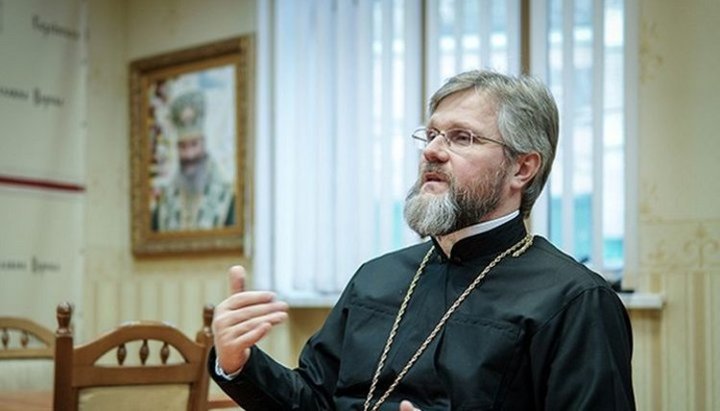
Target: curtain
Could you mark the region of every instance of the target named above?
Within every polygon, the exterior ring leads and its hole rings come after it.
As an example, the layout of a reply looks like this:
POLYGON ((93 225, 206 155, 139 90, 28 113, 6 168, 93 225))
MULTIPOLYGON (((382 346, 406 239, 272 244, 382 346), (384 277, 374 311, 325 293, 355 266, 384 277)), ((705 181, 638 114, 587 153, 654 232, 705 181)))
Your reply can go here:
POLYGON ((417 237, 405 225, 402 215, 405 194, 415 180, 419 152, 408 136, 422 121, 420 38, 421 20, 418 2, 389 1, 315 0, 277 0, 259 3, 257 118, 255 146, 254 281, 257 288, 274 290, 294 305, 315 305, 335 298, 361 263, 370 258, 417 241, 417 237))

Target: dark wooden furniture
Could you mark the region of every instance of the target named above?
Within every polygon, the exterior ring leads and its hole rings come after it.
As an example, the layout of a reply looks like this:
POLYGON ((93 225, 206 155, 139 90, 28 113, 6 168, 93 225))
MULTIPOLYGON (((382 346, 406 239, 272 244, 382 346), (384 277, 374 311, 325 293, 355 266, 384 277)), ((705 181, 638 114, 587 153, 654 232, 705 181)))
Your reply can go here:
MULTIPOLYGON (((58 329, 56 333, 55 358, 55 379, 53 395, 53 405, 56 410, 77 410, 79 400, 84 390, 100 387, 112 388, 129 387, 159 387, 182 384, 189 387, 187 410, 206 410, 208 406, 208 392, 209 376, 206 366, 207 355, 212 343, 212 333, 210 327, 214 308, 206 305, 203 312, 203 327, 194 341, 170 325, 157 322, 136 322, 122 325, 86 344, 74 347, 71 327, 72 306, 66 302, 57 307, 58 329), (128 359, 129 347, 139 346, 138 358, 128 359), (107 353, 116 357, 115 364, 110 365, 98 360, 107 359, 107 353), (176 353, 173 357, 181 357, 179 362, 168 362, 172 352, 176 353), (158 353, 151 353, 151 347, 161 347, 158 353), (159 356, 159 364, 153 362, 159 356)), ((122 401, 132 403, 133 399, 124 397, 122 401)))

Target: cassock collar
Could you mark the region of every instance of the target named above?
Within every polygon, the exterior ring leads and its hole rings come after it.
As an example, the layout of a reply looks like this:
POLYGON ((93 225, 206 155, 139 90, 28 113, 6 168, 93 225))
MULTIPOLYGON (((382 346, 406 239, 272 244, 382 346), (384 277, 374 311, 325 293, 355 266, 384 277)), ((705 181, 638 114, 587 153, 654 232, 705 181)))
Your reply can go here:
POLYGON ((511 220, 489 231, 467 237, 460 240, 453 245, 450 257, 445 255, 436 239, 431 238, 442 259, 454 262, 459 263, 483 256, 494 255, 504 251, 522 239, 528 233, 521 214, 511 220))

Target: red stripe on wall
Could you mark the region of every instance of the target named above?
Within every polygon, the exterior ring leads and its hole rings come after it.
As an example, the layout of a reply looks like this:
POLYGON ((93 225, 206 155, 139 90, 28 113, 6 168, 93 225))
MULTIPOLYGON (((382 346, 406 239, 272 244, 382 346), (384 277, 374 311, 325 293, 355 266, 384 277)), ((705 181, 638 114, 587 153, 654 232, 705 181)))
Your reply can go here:
POLYGON ((59 181, 35 179, 14 176, 0 175, 0 185, 11 185, 34 189, 70 192, 85 192, 85 186, 59 181))

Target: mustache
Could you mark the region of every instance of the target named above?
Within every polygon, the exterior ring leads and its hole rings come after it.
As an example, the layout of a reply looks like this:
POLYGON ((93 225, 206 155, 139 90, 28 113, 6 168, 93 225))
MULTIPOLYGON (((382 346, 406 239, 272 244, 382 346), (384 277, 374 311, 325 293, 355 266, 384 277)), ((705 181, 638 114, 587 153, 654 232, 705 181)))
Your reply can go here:
POLYGON ((179 163, 182 169, 183 168, 189 167, 201 164, 205 161, 207 155, 201 155, 196 157, 190 158, 180 159, 179 163))
POLYGON ((426 163, 421 166, 420 173, 420 177, 419 182, 423 181, 423 176, 428 173, 431 173, 439 177, 445 181, 452 181, 452 175, 448 173, 443 169, 442 165, 435 163, 426 163))
POLYGON ((421 172, 425 173, 426 172, 431 172, 435 173, 446 174, 442 169, 442 166, 436 163, 425 163, 421 168, 421 172))

